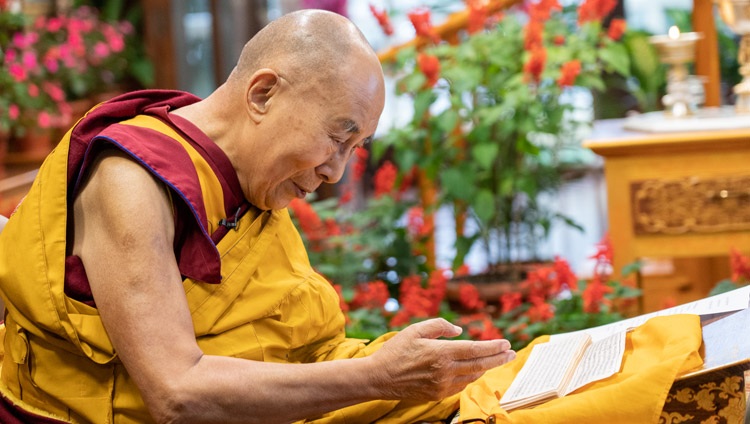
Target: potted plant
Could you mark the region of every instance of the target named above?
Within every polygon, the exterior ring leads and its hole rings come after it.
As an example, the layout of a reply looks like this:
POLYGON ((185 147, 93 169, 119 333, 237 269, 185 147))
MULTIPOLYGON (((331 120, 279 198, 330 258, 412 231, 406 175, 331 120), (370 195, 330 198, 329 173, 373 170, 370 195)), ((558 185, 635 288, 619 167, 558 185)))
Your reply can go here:
MULTIPOLYGON (((123 90, 122 86, 134 78, 140 87, 150 82, 150 66, 143 64, 145 59, 138 59, 138 44, 133 41, 136 32, 128 21, 105 22, 95 9, 83 6, 72 10, 69 14, 40 17, 20 28, 10 26, 3 28, 0 49, 0 90, 3 94, 0 100, 0 131, 11 136, 10 148, 35 160, 45 156, 51 148, 51 142, 60 135, 52 130, 67 127, 93 105, 123 90)), ((15 22, 23 18, 21 14, 0 9, 1 22, 15 22)))
POLYGON ((39 56, 39 52, 35 47, 39 37, 36 33, 16 32, 0 54, 3 65, 0 69, 0 90, 3 94, 0 99, 0 132, 6 133, 10 138, 9 150, 37 159, 45 156, 51 148, 51 129, 65 124, 61 116, 67 105, 61 84, 55 80, 52 71, 39 56))
MULTIPOLYGON (((439 189, 434 204, 422 205, 427 211, 441 205, 452 205, 457 218, 454 269, 460 266, 470 248, 477 245, 484 249, 492 271, 509 266, 512 278, 523 279, 518 262, 548 259, 539 257, 539 245, 548 235, 552 223, 557 221, 576 226, 574 222, 540 202, 540 194, 556 192, 566 167, 576 165, 566 158, 566 149, 578 147, 582 126, 592 123, 589 116, 580 117, 567 97, 574 86, 603 91, 602 74, 605 70, 627 75, 629 71, 628 55, 620 40, 624 31, 624 20, 613 20, 608 30, 600 23, 616 4, 606 0, 587 0, 579 6, 561 7, 556 0, 527 4, 526 10, 508 10, 504 16, 491 18, 486 27, 478 26, 457 44, 436 43, 420 51, 407 49, 400 52, 394 67, 402 75, 397 84, 399 91, 413 98, 413 118, 407 126, 393 129, 374 145, 375 157, 390 153, 403 173, 410 173, 416 168, 420 177, 439 189), (479 229, 473 233, 464 232, 463 222, 470 218, 479 229)), ((429 26, 422 25, 421 33, 429 37, 429 26)))

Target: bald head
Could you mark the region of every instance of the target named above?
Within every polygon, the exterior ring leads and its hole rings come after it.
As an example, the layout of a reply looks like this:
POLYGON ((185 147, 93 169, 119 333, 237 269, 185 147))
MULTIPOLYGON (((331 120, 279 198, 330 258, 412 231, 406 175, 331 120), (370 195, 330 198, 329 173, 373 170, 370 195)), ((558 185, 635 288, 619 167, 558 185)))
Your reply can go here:
POLYGON ((317 77, 325 79, 333 77, 340 77, 340 72, 346 70, 346 66, 360 66, 367 65, 380 67, 377 57, 364 36, 352 22, 340 15, 322 10, 303 10, 284 15, 270 23, 260 31, 244 46, 236 67, 229 78, 229 82, 245 83, 248 77, 258 70, 264 68, 271 68, 283 73, 293 84, 317 77))

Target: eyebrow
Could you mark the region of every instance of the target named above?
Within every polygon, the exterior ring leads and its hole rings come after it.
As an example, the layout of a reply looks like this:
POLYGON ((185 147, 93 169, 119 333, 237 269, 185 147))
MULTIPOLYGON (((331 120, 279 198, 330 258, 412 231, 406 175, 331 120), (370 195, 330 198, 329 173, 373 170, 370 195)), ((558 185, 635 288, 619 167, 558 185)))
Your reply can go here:
MULTIPOLYGON (((354 134, 359 134, 360 130, 359 126, 353 120, 344 118, 340 121, 342 127, 346 132, 354 134)), ((373 139, 372 135, 363 140, 363 144, 369 144, 373 139)))
POLYGON ((347 132, 356 134, 360 132, 359 126, 352 120, 350 119, 345 119, 347 118, 340 120, 342 128, 347 132))

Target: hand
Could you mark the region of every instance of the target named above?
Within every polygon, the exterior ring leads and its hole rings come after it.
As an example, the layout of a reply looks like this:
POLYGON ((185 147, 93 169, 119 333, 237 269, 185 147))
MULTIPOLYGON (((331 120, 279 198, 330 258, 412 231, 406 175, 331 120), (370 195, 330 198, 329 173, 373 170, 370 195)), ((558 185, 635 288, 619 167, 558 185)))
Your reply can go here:
POLYGON ((453 325, 443 319, 431 319, 409 326, 384 344, 382 348, 370 357, 375 363, 375 383, 383 395, 382 399, 440 400, 461 390, 468 384, 478 378, 487 370, 501 365, 515 358, 515 352, 510 349, 510 343, 506 340, 475 341, 453 340, 436 340, 440 337, 454 337, 461 334, 461 328, 453 325))

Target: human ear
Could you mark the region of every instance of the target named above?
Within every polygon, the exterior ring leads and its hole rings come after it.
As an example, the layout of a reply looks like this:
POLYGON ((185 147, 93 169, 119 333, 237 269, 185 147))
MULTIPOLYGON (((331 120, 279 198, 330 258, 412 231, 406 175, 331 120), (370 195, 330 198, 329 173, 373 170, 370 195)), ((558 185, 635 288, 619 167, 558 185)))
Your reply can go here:
POLYGON ((268 69, 260 69, 253 74, 249 83, 246 95, 246 104, 251 117, 257 124, 267 112, 272 102, 272 98, 275 94, 278 88, 280 80, 279 76, 275 71, 268 69))

